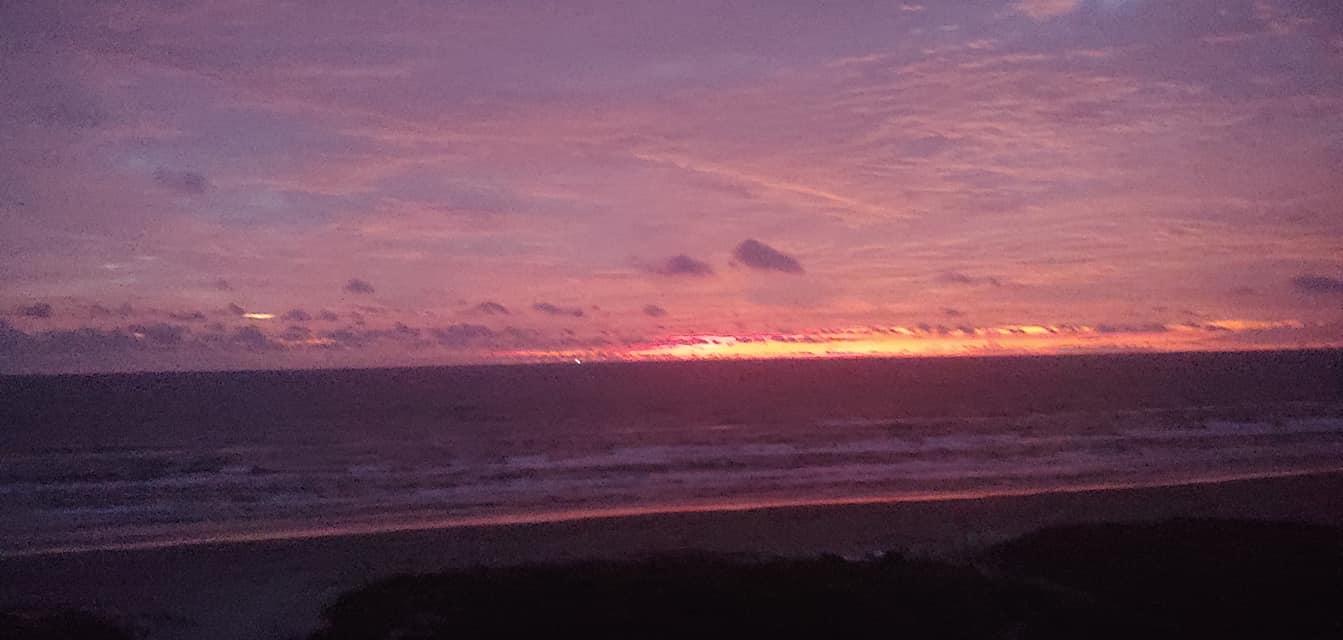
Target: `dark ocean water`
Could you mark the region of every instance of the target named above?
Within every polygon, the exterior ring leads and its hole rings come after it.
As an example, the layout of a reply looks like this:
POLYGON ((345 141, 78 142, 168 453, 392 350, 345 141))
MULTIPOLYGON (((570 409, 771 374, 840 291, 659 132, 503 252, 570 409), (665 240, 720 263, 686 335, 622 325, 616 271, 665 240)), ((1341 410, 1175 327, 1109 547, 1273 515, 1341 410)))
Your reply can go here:
POLYGON ((1343 354, 1337 351, 958 359, 644 363, 326 371, 0 377, 0 553, 339 530, 381 529, 441 522, 552 517, 564 513, 1047 490, 1073 487, 1173 482, 1343 468, 1343 354))

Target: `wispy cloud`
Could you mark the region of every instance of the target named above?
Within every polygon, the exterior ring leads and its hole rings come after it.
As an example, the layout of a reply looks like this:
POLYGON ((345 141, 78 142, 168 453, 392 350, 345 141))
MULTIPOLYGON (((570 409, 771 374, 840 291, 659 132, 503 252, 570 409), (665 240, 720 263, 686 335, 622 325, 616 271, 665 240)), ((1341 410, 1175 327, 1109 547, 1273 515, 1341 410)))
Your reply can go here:
POLYGON ((1032 18, 1039 20, 1053 18, 1073 12, 1081 4, 1080 0, 1017 0, 1012 4, 1016 10, 1032 18))
POLYGON ((211 186, 209 180, 202 174, 190 171, 181 171, 160 167, 153 174, 154 181, 161 186, 176 192, 189 195, 201 195, 208 191, 211 186))
MULTIPOLYGON (((164 320, 190 327, 178 347, 136 351, 139 366, 177 366, 165 352, 213 345, 196 354, 204 367, 422 363, 432 357, 488 359, 519 343, 544 351, 560 338, 587 345, 664 324, 699 334, 790 333, 808 327, 900 325, 950 340, 970 318, 981 328, 1076 319, 1096 344, 1152 347, 1224 330, 1099 331, 1173 325, 1187 307, 1211 317, 1335 319, 1340 223, 1336 114, 1343 110, 1338 14, 1329 3, 1000 0, 983 3, 903 2, 821 7, 808 15, 821 29, 805 38, 778 38, 795 27, 796 8, 773 2, 704 14, 646 2, 561 15, 532 5, 423 4, 391 14, 341 0, 327 18, 294 21, 289 5, 166 4, 149 11, 105 3, 35 4, 0 23, 0 41, 12 42, 0 126, 10 134, 0 161, 7 319, 28 332, 89 320, 88 344, 151 343, 149 328, 164 320), (494 331, 449 349, 434 338, 432 318, 468 319, 494 331), (287 309, 324 310, 280 322, 238 319, 287 309), (681 312, 665 324, 639 312, 651 299, 681 312), (48 319, 19 313, 37 299, 57 305, 48 319), (230 323, 257 325, 239 335, 230 323)), ((1304 330, 1282 326, 1253 334, 1293 347, 1304 330)), ((125 352, 91 350, 86 359, 123 367, 125 352)))

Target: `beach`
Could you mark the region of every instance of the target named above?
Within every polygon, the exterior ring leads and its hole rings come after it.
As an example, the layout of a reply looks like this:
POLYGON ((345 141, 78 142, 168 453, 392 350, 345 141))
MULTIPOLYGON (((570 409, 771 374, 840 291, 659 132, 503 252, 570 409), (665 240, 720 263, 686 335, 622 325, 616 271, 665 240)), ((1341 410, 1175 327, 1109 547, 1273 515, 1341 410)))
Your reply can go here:
POLYGON ((1154 487, 1076 491, 968 499, 825 505, 588 518, 544 523, 456 527, 383 533, 13 557, 0 560, 0 609, 85 609, 133 623, 152 639, 265 639, 302 637, 318 626, 321 609, 343 592, 391 575, 484 565, 502 566, 635 557, 686 551, 794 556, 834 554, 857 559, 892 549, 922 557, 954 559, 1044 527, 1067 524, 1155 521, 1176 518, 1228 518, 1343 525, 1343 473, 1337 472, 1154 487))

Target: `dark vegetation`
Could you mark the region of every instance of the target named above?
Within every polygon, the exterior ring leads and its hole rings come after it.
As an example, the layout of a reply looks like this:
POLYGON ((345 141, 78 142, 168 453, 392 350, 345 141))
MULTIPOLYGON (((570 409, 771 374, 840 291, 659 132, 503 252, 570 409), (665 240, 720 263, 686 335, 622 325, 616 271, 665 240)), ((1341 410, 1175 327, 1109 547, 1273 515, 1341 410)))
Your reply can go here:
POLYGON ((837 558, 771 559, 692 555, 627 562, 483 569, 391 578, 342 596, 325 612, 326 623, 310 640, 342 640, 518 637, 705 638, 826 637, 835 638, 1132 638, 1173 637, 1258 638, 1343 638, 1343 533, 1333 528, 1248 522, 1180 520, 1151 525, 1089 525, 1049 529, 991 548, 968 564, 915 560, 893 554, 863 562, 837 558))
POLYGON ((1182 635, 1223 638, 1343 638, 1343 530, 1313 525, 1262 522, 1181 519, 1157 524, 1098 524, 1050 528, 991 548, 983 558, 1007 574, 1079 593, 1125 619, 1149 636, 1175 637, 1182 635))
POLYGON ((141 637, 131 625, 111 617, 75 610, 23 611, 0 611, 0 639, 12 640, 136 640, 141 637))
MULTIPOLYGON (((538 637, 613 638, 737 638, 803 637, 824 638, 1343 638, 1343 530, 1323 526, 1224 520, 1177 520, 1150 524, 1095 524, 1050 528, 993 547, 958 562, 913 559, 893 553, 861 562, 832 557, 798 559, 692 554, 629 561, 470 569, 385 579, 339 597, 325 612, 323 625, 309 640, 388 640, 538 637)), ((140 636, 118 621, 80 612, 0 612, 0 638, 19 640, 129 640, 140 636)))

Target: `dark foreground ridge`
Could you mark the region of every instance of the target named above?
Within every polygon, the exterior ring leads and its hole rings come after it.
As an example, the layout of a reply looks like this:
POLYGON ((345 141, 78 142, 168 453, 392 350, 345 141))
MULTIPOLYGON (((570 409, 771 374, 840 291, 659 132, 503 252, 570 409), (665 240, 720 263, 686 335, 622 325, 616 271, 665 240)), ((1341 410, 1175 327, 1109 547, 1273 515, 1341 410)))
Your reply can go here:
MULTIPOLYGON (((1144 524, 1093 524, 1050 528, 992 547, 961 561, 914 559, 894 552, 860 562, 831 556, 808 559, 700 554, 661 556, 641 560, 473 569, 393 577, 344 594, 326 609, 323 624, 308 640, 341 640, 536 637, 638 638, 891 637, 970 638, 1343 638, 1343 530, 1324 526, 1232 520, 1175 520, 1144 524)), ((118 639, 140 637, 133 630, 77 613, 0 613, 0 637, 19 640, 118 639)))
POLYGON ((20 640, 137 640, 142 636, 132 624, 112 617, 74 610, 17 610, 0 612, 0 638, 20 640))
POLYGON ((812 559, 768 559, 714 556, 663 557, 634 562, 474 570, 392 578, 342 596, 325 613, 326 624, 310 640, 359 640, 383 638, 540 637, 563 631, 566 637, 736 638, 751 637, 893 637, 1014 638, 1255 637, 1342 638, 1343 630, 1343 531, 1327 527, 1220 520, 1178 520, 1160 524, 1074 526, 1049 529, 991 548, 969 563, 916 560, 893 554, 861 562, 832 557, 812 559))

